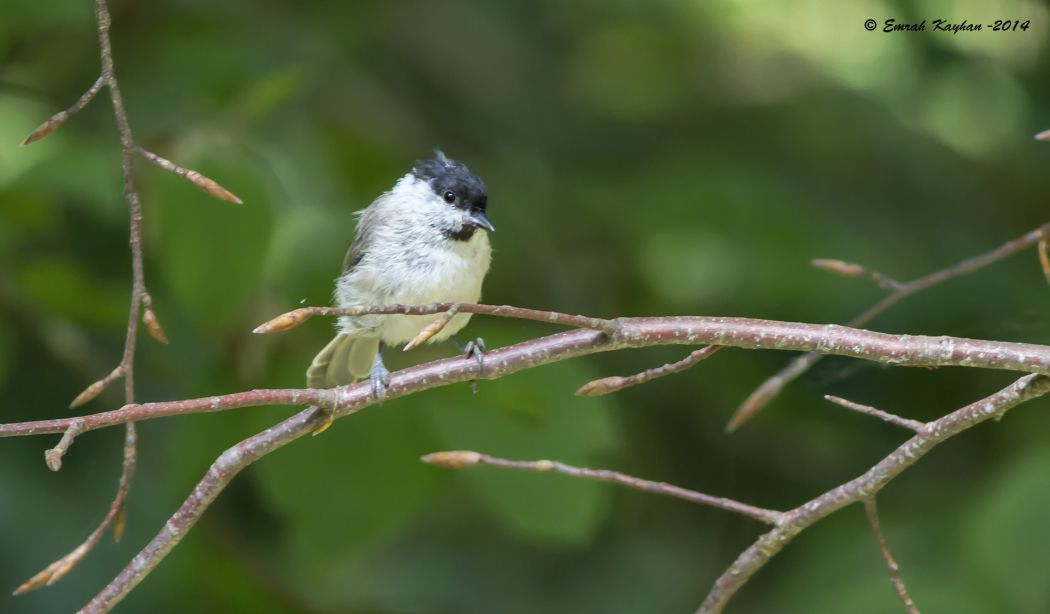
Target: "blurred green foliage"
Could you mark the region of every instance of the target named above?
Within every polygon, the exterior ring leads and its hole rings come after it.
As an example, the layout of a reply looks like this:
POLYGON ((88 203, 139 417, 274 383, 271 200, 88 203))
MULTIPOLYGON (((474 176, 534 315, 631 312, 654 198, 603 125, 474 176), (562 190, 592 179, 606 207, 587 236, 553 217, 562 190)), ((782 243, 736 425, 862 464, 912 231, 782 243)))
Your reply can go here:
MULTIPOLYGON (((1030 137, 1050 125, 1046 5, 1032 1, 817 2, 481 1, 299 3, 185 0, 143 3, 113 1, 116 64, 134 130, 144 146, 217 179, 246 201, 240 208, 214 200, 175 177, 143 163, 138 176, 145 207, 147 281, 171 346, 140 340, 139 398, 157 400, 302 384, 304 368, 331 330, 327 321, 264 339, 249 334, 253 325, 301 303, 325 305, 360 209, 436 145, 472 166, 490 186, 495 255, 485 300, 597 315, 722 314, 820 322, 844 321, 881 296, 878 289, 808 268, 811 257, 837 257, 908 279, 987 249, 1045 222, 1049 148, 1030 137), (867 33, 864 19, 1029 19, 1026 33, 867 33)), ((512 458, 549 458, 621 470, 775 508, 788 508, 858 474, 903 440, 904 433, 820 401, 829 392, 926 420, 1004 386, 1009 374, 880 368, 842 359, 826 360, 744 430, 727 437, 723 424, 752 387, 787 361, 784 354, 726 351, 692 371, 603 399, 576 398, 574 388, 595 376, 631 373, 684 355, 679 347, 593 356, 482 384, 474 397, 465 385, 429 392, 364 412, 266 458, 240 476, 179 548, 129 597, 124 611, 383 612, 679 612, 694 609, 716 576, 762 529, 752 521, 670 500, 557 476, 434 469, 416 459, 438 449, 470 448, 512 458)), ((5 422, 60 416, 74 394, 116 364, 123 339, 130 270, 115 130, 103 96, 52 136, 26 149, 16 144, 45 118, 74 101, 98 74, 90 1, 5 0, 0 8, 0 402, 5 422)), ((943 446, 888 488, 880 501, 884 527, 918 604, 931 612, 1045 612, 1050 606, 1050 537, 1046 531, 1047 401, 1038 401, 943 446)), ((0 446, 0 583, 10 589, 82 540, 101 517, 117 481, 120 433, 115 429, 79 437, 60 474, 48 473, 40 457, 49 437, 4 440, 0 446)), ((108 540, 60 585, 19 598, 0 597, 3 612, 69 611, 86 602, 154 534, 222 449, 289 414, 287 408, 262 408, 142 423, 140 468, 129 501, 127 534, 119 546, 108 540)), ((743 612, 887 612, 899 608, 861 510, 850 508, 802 535, 741 592, 732 609, 743 612)), ((1047 286, 1029 252, 910 300, 871 325, 878 330, 1050 342, 1047 286)), ((477 318, 466 331, 497 347, 551 331, 536 324, 477 318)), ((393 367, 455 352, 450 346, 389 357, 393 367)), ((121 403, 115 390, 84 409, 98 412, 121 403)))

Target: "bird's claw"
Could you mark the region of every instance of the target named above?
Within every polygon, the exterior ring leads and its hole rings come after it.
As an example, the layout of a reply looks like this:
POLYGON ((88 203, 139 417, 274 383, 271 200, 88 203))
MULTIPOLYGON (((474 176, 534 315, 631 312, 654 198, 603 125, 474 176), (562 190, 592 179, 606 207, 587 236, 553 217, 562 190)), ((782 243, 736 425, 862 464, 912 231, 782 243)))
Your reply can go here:
MULTIPOLYGON (((484 372, 484 362, 485 344, 483 338, 479 337, 466 343, 463 347, 464 356, 467 358, 473 357, 478 366, 478 374, 480 378, 484 372)), ((473 394, 477 395, 477 380, 471 380, 471 389, 473 394)))
POLYGON ((386 395, 386 391, 390 384, 390 373, 383 363, 381 359, 377 357, 377 360, 371 372, 369 377, 374 397, 377 401, 382 402, 386 395))

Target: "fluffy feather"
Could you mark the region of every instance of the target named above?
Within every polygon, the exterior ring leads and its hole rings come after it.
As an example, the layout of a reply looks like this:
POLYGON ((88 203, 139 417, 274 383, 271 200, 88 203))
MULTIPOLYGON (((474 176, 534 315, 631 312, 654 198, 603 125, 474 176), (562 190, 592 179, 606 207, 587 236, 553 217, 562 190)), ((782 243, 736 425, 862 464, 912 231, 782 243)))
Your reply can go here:
MULTIPOLYGON (((461 164, 442 156, 420 164, 360 213, 354 241, 347 255, 343 273, 336 281, 335 304, 342 306, 400 304, 420 305, 437 302, 477 302, 480 297, 482 283, 490 265, 491 249, 486 231, 478 227, 478 211, 483 217, 487 200, 484 184, 461 164), (457 200, 451 204, 442 196, 450 190, 456 192, 457 200)), ((412 340, 427 324, 441 316, 368 315, 339 318, 339 334, 315 359, 307 375, 310 387, 328 387, 349 383, 365 375, 375 359, 379 344, 396 345, 412 340)), ((457 314, 430 342, 444 340, 462 329, 469 321, 471 314, 457 314)))

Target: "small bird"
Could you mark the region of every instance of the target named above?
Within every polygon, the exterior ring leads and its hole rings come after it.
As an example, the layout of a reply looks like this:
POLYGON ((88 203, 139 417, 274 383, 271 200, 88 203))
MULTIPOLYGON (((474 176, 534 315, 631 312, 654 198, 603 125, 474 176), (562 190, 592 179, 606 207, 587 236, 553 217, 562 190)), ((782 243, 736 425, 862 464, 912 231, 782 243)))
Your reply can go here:
MULTIPOLYGON (((379 196, 371 205, 357 213, 358 221, 355 236, 346 256, 341 275, 336 279, 335 302, 339 307, 398 304, 420 305, 438 302, 477 302, 480 297, 482 282, 490 266, 491 250, 487 233, 495 231, 486 214, 487 196, 486 184, 462 163, 448 158, 438 149, 433 159, 416 161, 411 171, 399 179, 391 190, 379 196)), ((310 388, 332 388, 369 376, 375 396, 381 400, 389 383, 389 372, 382 361, 383 348, 409 341, 442 315, 382 315, 340 316, 337 335, 314 359, 306 374, 310 388)), ((472 314, 456 314, 430 341, 446 340, 464 327, 472 314)), ((466 348, 480 361, 480 347, 472 342, 466 348)))

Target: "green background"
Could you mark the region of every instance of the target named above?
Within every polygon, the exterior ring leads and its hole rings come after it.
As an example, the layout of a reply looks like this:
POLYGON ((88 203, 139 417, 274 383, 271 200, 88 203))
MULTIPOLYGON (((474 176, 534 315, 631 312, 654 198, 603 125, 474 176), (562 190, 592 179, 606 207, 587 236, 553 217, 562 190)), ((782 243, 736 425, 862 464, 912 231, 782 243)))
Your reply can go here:
MULTIPOLYGON (((295 387, 332 328, 325 320, 263 339, 249 334, 257 323, 300 304, 326 305, 359 210, 436 146, 470 165, 489 184, 494 253, 484 300, 600 316, 699 314, 842 323, 883 295, 874 285, 811 269, 810 257, 845 258, 907 280, 993 247, 1046 221, 1050 147, 1031 138, 1050 125, 1046 4, 1016 0, 981 2, 578 1, 286 2, 120 0, 113 5, 115 59, 135 136, 149 149, 217 179, 246 201, 239 207, 212 199, 175 176, 142 162, 136 175, 144 202, 147 282, 171 346, 140 338, 138 393, 142 400, 180 399, 262 387, 295 387), (866 32, 864 19, 913 21, 1030 19, 1027 32, 866 32)), ((559 476, 436 469, 417 460, 428 451, 465 448, 520 459, 550 458, 623 471, 777 509, 788 509, 860 473, 905 439, 906 432, 823 402, 827 392, 919 419, 932 419, 1008 384, 1008 373, 888 368, 837 358, 823 362, 736 435, 722 430, 738 403, 790 356, 729 349, 689 372, 600 399, 577 398, 572 391, 593 377, 634 372, 684 356, 684 348, 655 348, 582 358, 470 387, 458 385, 371 408, 267 457, 237 478, 180 546, 129 597, 120 611, 391 612, 692 612, 719 573, 763 530, 755 521, 665 498, 559 476)), ((14 421, 66 416, 69 399, 116 365, 123 341, 130 273, 116 131, 104 96, 48 139, 24 149, 17 145, 38 123, 76 99, 97 76, 97 49, 90 0, 3 0, 0 11, 0 420, 14 421)), ((927 612, 1050 611, 1048 403, 1041 399, 945 444, 887 488, 880 500, 884 527, 917 603, 927 612)), ((81 541, 100 519, 117 483, 122 431, 111 429, 79 437, 58 474, 47 471, 42 456, 56 436, 0 441, 0 594, 12 588, 81 541)), ((0 596, 0 612, 67 612, 85 603, 153 536, 222 449, 290 414, 292 408, 257 408, 141 423, 139 471, 130 495, 124 542, 108 539, 60 584, 19 598, 0 596)), ((742 591, 729 609, 739 612, 885 612, 900 609, 860 507, 853 506, 805 532, 742 591)), ((1049 291, 1032 250, 923 294, 871 323, 876 330, 1050 343, 1049 291)), ((465 332, 498 347, 558 330, 533 323, 477 318, 465 332)), ((389 356, 393 368, 456 353, 451 346, 389 356)), ((79 411, 111 410, 122 402, 115 389, 79 411)))

